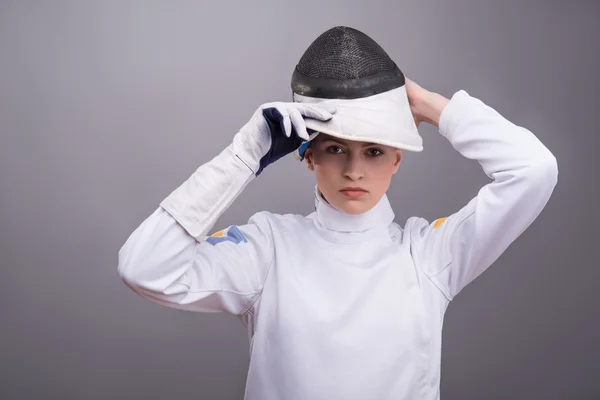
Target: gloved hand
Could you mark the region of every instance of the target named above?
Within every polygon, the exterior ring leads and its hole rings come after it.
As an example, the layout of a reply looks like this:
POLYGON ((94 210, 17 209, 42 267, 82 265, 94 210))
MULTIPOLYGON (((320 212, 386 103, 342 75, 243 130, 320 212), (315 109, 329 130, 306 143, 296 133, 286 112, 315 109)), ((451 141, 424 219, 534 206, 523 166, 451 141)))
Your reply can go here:
POLYGON ((306 128, 304 118, 313 118, 323 121, 327 121, 331 119, 336 110, 334 106, 323 104, 319 105, 303 103, 272 102, 261 105, 249 120, 234 137, 232 147, 235 154, 258 176, 266 166, 297 149, 302 143, 309 140, 309 135, 306 128))

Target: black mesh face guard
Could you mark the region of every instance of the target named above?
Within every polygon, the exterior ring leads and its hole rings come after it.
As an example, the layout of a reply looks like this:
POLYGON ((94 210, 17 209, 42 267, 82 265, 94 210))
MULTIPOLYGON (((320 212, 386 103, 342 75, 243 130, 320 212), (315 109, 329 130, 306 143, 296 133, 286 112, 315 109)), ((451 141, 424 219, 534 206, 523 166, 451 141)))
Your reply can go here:
POLYGON ((293 73, 291 84, 293 92, 304 96, 334 99, 352 99, 365 97, 388 91, 403 86, 405 82, 404 75, 383 49, 375 41, 365 34, 353 28, 338 26, 323 33, 310 45, 301 58, 293 73))

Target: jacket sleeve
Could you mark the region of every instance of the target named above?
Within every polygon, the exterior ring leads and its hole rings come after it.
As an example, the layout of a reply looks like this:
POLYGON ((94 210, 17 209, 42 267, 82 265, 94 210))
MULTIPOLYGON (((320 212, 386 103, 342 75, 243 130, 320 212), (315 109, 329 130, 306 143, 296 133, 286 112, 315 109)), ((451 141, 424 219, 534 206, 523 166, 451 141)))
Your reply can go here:
POLYGON ((478 99, 470 96, 466 91, 460 90, 454 94, 440 116, 439 131, 463 157, 478 161, 485 173, 492 181, 481 188, 476 197, 472 199, 461 209, 452 215, 429 222, 423 218, 413 217, 408 220, 406 228, 411 238, 411 246, 414 257, 425 273, 450 301, 460 291, 489 267, 535 220, 547 203, 557 183, 558 172, 556 159, 546 147, 528 130, 512 123, 478 99))
POLYGON ((254 177, 253 173, 231 150, 231 145, 212 160, 198 168, 192 176, 161 202, 159 207, 131 234, 119 252, 118 273, 127 286, 144 298, 167 307, 200 312, 228 312, 238 315, 244 314, 260 294, 274 254, 269 220, 265 211, 252 216, 246 225, 229 227, 210 236, 206 236, 216 221, 254 177))

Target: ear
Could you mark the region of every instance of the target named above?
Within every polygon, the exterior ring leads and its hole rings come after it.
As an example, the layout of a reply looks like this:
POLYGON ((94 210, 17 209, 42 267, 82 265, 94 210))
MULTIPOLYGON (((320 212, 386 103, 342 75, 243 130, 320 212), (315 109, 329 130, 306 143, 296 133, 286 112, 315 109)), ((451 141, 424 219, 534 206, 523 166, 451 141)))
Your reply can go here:
POLYGON ((304 160, 309 170, 314 171, 313 159, 313 155, 312 150, 309 145, 309 147, 305 150, 304 156, 304 160))
POLYGON ((402 160, 402 150, 400 149, 396 149, 396 159, 393 165, 393 174, 396 174, 398 170, 402 160))

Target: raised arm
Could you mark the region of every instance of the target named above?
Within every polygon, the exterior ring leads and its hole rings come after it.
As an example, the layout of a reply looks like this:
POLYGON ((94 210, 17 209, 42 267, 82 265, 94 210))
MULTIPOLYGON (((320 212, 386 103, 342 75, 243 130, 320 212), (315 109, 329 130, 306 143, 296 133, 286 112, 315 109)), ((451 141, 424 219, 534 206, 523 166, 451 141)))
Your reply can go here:
POLYGON ((411 236, 412 248, 419 265, 449 300, 490 266, 525 229, 535 220, 547 203, 557 182, 558 171, 556 158, 528 129, 515 125, 480 100, 471 96, 463 89, 454 94, 449 102, 442 109, 438 106, 445 103, 437 97, 439 124, 439 132, 448 139, 452 146, 465 157, 479 162, 484 172, 493 181, 481 188, 476 196, 461 209, 452 215, 429 222, 422 218, 408 219, 405 231, 411 236))
POLYGON ((159 207, 131 234, 119 252, 118 273, 127 285, 138 294, 156 303, 169 307, 192 311, 207 312, 225 311, 240 315, 247 311, 260 294, 274 255, 268 212, 256 213, 245 226, 233 226, 206 237, 216 221, 240 194, 247 184, 262 172, 266 166, 296 149, 308 137, 303 118, 331 119, 332 115, 323 107, 280 102, 264 104, 256 111, 251 119, 235 136, 233 142, 216 157, 200 167, 180 186, 161 202, 159 207))

